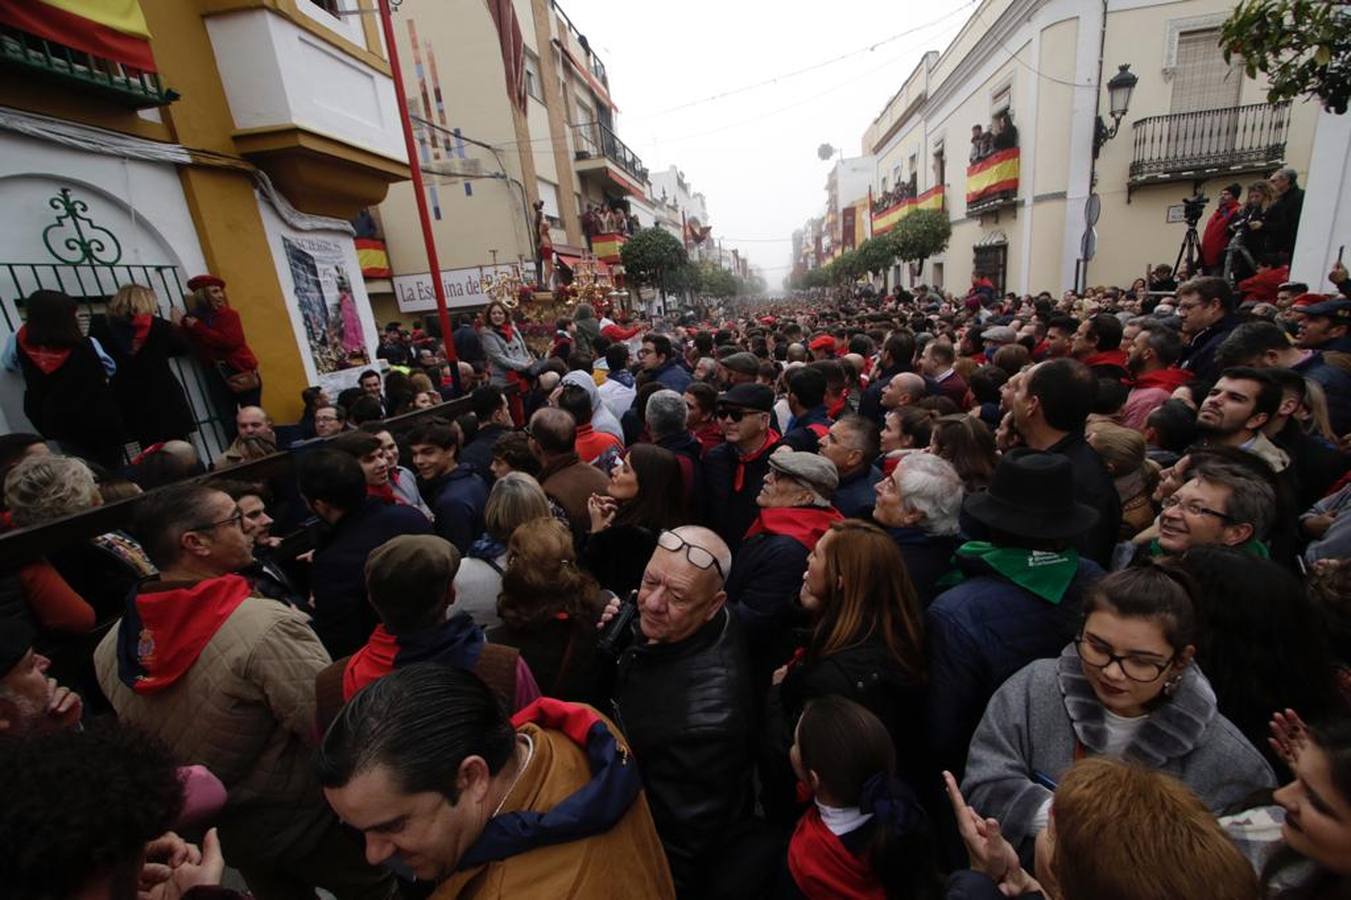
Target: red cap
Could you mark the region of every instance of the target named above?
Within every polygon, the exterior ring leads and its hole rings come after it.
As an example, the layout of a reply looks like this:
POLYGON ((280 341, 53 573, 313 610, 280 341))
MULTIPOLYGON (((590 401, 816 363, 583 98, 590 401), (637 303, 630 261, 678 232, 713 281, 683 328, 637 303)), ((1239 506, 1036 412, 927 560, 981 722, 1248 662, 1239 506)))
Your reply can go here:
POLYGON ((829 350, 834 351, 836 346, 836 341, 832 336, 826 335, 821 335, 810 342, 808 347, 812 350, 829 350))
POLYGON ((1304 293, 1296 297, 1292 302, 1292 307, 1305 307, 1315 305, 1324 302, 1326 298, 1323 295, 1314 293, 1304 293))
POLYGON ((187 283, 187 286, 190 291, 195 291, 202 288, 213 286, 223 288, 225 287, 225 281, 220 277, 210 274, 203 274, 192 277, 187 283))

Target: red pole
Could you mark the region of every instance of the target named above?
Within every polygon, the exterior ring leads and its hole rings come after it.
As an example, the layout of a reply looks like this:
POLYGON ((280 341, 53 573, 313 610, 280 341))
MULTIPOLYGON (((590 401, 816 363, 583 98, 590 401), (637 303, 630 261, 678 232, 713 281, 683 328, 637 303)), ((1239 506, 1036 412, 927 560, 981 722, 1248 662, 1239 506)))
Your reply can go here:
POLYGON ((408 106, 388 0, 378 0, 380 17, 395 89, 398 108, 426 253, 431 274, 438 315, 446 356, 451 372, 452 382, 458 392, 461 388, 458 360, 453 341, 444 287, 440 274, 440 268, 408 106))

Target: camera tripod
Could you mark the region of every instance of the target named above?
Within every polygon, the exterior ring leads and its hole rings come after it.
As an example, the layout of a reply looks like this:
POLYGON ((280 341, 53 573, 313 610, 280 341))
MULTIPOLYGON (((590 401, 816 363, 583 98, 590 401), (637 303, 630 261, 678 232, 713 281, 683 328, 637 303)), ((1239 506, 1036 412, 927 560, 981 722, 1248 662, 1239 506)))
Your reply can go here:
POLYGON ((1178 253, 1173 269, 1173 277, 1178 278, 1184 258, 1187 266, 1187 278, 1196 275, 1196 261, 1199 256, 1200 241, 1197 229, 1198 219, 1187 219, 1188 227, 1178 253))

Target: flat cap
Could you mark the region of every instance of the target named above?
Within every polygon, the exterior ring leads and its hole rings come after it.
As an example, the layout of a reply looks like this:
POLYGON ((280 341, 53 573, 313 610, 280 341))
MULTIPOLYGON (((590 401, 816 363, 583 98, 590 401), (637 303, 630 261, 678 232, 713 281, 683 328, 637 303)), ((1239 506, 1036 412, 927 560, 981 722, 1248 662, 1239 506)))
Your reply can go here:
POLYGON ((460 553, 453 544, 436 535, 400 535, 389 540, 370 553, 366 561, 365 576, 369 596, 425 596, 430 604, 438 602, 447 595, 461 562, 460 553))
POLYGON ((985 342, 1001 343, 1004 344, 1011 343, 1017 340, 1017 334, 1012 327, 1005 325, 995 326, 982 331, 981 340, 985 342))
POLYGON ((744 383, 736 385, 718 396, 716 404, 736 406, 763 412, 771 412, 774 404, 774 393, 768 386, 756 383, 744 383))
POLYGON ((835 464, 825 457, 812 453, 796 451, 786 446, 782 446, 771 454, 768 462, 771 469, 795 480, 814 491, 819 497, 822 505, 828 505, 830 499, 838 486, 839 478, 835 464))
POLYGON ((1328 317, 1339 323, 1351 323, 1351 300, 1345 299, 1331 299, 1303 307, 1301 311, 1307 316, 1328 317))
POLYGON ((741 351, 729 355, 720 360, 721 364, 731 371, 741 374, 754 376, 758 374, 759 366, 759 360, 753 353, 741 351))

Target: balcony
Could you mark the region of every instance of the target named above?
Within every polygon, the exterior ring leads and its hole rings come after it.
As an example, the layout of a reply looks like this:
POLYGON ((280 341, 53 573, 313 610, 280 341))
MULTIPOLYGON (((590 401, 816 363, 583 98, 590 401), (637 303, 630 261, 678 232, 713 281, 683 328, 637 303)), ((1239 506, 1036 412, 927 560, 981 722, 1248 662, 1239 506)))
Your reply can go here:
POLYGON ((648 175, 648 171, 639 158, 606 126, 598 122, 572 125, 577 172, 582 175, 596 173, 608 179, 627 193, 639 196, 643 194, 648 175))
POLYGON ((134 109, 163 106, 176 100, 179 94, 163 87, 156 73, 143 71, 110 59, 95 56, 8 26, 0 26, 0 64, 29 76, 35 75, 61 81, 86 93, 94 93, 116 104, 134 109))
POLYGON ((1290 115, 1290 101, 1274 104, 1255 104, 1144 118, 1133 123, 1134 156, 1129 171, 1129 183, 1132 188, 1149 183, 1203 179, 1248 171, 1265 171, 1283 165, 1290 115))

